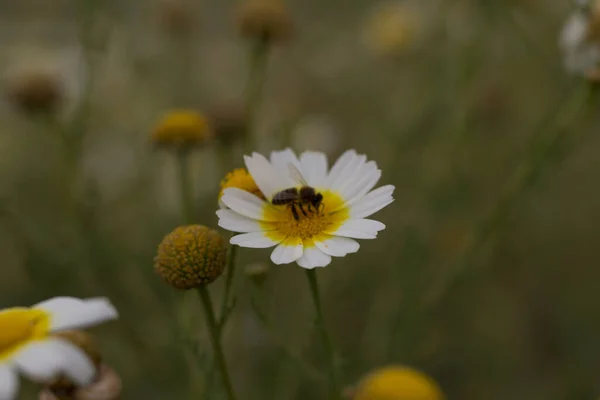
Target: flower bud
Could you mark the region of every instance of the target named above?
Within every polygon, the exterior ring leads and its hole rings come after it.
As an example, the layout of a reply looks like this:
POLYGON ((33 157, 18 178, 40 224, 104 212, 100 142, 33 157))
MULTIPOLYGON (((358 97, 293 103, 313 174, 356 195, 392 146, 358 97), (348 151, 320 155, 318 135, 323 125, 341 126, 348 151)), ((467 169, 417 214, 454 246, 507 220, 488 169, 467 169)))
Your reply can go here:
POLYGON ((199 113, 193 110, 176 110, 170 112, 163 116, 156 126, 152 135, 152 140, 155 146, 181 150, 204 145, 210 140, 212 135, 205 117, 199 113))
POLYGON ((16 76, 8 83, 8 97, 17 108, 26 113, 36 114, 43 113, 53 113, 57 111, 61 105, 64 98, 64 92, 59 78, 51 74, 42 72, 32 72, 16 76))
POLYGON ((353 400, 443 400, 444 396, 436 383, 431 378, 420 372, 411 368, 400 366, 389 366, 374 371, 361 380, 354 394, 353 400))
POLYGON ((115 371, 106 365, 101 365, 97 378, 92 384, 84 388, 79 388, 69 393, 60 393, 48 387, 43 390, 39 395, 39 400, 118 400, 121 398, 122 384, 120 377, 115 371))
POLYGON ((163 241, 159 244, 154 267, 156 272, 168 283, 178 289, 190 289, 211 283, 222 274, 226 266, 227 241, 216 231, 200 225, 180 226, 164 237, 163 241))
POLYGON ((283 41, 291 37, 293 29, 293 24, 284 4, 281 0, 247 0, 241 3, 237 11, 237 23, 240 33, 244 36, 257 39, 268 43, 283 41))
MULTIPOLYGON (((57 332, 55 336, 71 343, 85 353, 92 362, 97 371, 98 370, 102 361, 102 356, 92 336, 84 331, 74 330, 57 332)), ((75 384, 65 377, 60 377, 49 383, 48 388, 53 392, 60 396, 67 396, 74 392, 77 388, 75 384)))

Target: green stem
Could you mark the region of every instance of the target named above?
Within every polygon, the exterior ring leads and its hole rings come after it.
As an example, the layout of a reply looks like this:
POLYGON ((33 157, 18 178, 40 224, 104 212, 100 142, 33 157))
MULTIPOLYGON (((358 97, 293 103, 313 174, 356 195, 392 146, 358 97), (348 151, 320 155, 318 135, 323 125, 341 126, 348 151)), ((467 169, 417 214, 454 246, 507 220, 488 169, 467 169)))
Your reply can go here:
POLYGON ((300 354, 293 350, 287 347, 284 341, 279 338, 272 327, 267 315, 260 307, 257 299, 253 296, 251 299, 251 308, 257 319, 261 324, 264 330, 268 332, 275 347, 277 347, 282 354, 290 361, 296 365, 306 376, 315 381, 319 382, 323 380, 323 376, 316 368, 304 361, 300 354))
POLYGON ((249 80, 247 88, 246 109, 246 116, 248 129, 246 135, 245 151, 248 152, 254 150, 256 143, 256 121, 261 102, 266 75, 266 71, 269 49, 267 41, 262 39, 256 41, 252 50, 250 64, 249 80))
POLYGON ((193 210, 193 195, 189 164, 189 153, 183 149, 177 155, 177 164, 181 196, 181 204, 182 220, 184 224, 188 224, 192 223, 194 219, 193 210))
POLYGON ((315 307, 316 315, 316 322, 324 349, 325 350, 328 364, 328 370, 330 389, 330 400, 339 400, 341 397, 341 391, 337 376, 337 373, 335 363, 335 356, 329 334, 325 325, 316 273, 314 269, 305 270, 306 272, 313 302, 315 307))
POLYGON ((220 371, 228 400, 235 400, 235 396, 226 363, 224 354, 222 348, 220 336, 220 330, 215 315, 210 294, 205 286, 199 286, 198 291, 204 311, 205 318, 213 349, 216 367, 220 371))
POLYGON ((221 304, 219 322, 219 334, 222 335, 225 326, 229 316, 230 312, 229 308, 230 306, 230 299, 236 268, 237 248, 238 247, 234 245, 230 245, 228 253, 227 264, 226 268, 227 270, 223 299, 221 304))

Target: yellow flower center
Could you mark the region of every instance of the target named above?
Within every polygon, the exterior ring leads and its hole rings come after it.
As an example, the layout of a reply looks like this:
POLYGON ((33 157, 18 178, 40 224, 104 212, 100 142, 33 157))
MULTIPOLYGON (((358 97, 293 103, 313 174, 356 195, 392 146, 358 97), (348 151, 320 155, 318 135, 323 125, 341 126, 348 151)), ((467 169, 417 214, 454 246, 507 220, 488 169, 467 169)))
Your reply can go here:
POLYGON ((221 188, 219 195, 220 199, 226 188, 237 188, 251 193, 264 200, 265 198, 263 194, 258 187, 252 177, 245 168, 240 168, 229 172, 221 182, 220 186, 221 188))
POLYGON ((14 308, 0 312, 0 360, 8 358, 17 350, 24 345, 32 341, 46 337, 48 333, 50 325, 50 317, 45 311, 25 308, 14 308))
POLYGON ((279 242, 292 239, 301 240, 305 246, 311 246, 315 240, 319 241, 325 239, 329 232, 333 232, 339 228, 345 221, 349 219, 349 212, 348 208, 344 206, 345 202, 341 196, 336 193, 329 191, 322 191, 316 190, 323 195, 321 210, 317 212, 313 209, 309 210, 307 205, 302 205, 302 209, 306 212, 305 216, 297 202, 295 206, 298 219, 295 216, 291 204, 281 205, 275 206, 267 202, 263 212, 264 218, 261 224, 268 237, 279 242))

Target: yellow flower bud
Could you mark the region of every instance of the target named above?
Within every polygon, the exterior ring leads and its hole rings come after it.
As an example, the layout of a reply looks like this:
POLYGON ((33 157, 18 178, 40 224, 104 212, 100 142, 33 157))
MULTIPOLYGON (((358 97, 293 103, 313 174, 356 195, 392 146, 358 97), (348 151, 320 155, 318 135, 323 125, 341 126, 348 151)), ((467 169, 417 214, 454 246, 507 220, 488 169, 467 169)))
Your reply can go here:
POLYGON ((399 366, 389 366, 377 370, 368 375, 360 382, 352 400, 443 400, 444 397, 436 382, 429 377, 418 371, 411 368, 399 366))
POLYGON ((203 115, 193 110, 176 110, 170 112, 163 116, 156 126, 152 136, 152 140, 157 146, 178 149, 180 150, 205 144, 211 139, 212 135, 208 125, 207 119, 203 115))
POLYGON ((168 283, 178 289, 190 289, 211 283, 222 274, 226 266, 227 241, 216 231, 201 225, 180 226, 164 237, 158 248, 157 255, 155 259, 155 271, 168 283))
POLYGON ((237 188, 251 193, 264 200, 265 200, 265 197, 256 184, 252 177, 245 168, 241 168, 230 171, 220 183, 220 187, 219 200, 223 194, 224 190, 228 188, 237 188))

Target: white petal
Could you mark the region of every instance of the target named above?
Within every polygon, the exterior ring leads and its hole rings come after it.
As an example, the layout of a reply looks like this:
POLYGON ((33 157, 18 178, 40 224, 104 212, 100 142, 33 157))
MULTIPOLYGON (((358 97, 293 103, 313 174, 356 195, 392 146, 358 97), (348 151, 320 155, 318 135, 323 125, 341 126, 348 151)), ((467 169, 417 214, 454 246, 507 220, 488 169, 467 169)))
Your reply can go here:
POLYGON ((571 50, 579 46, 584 42, 588 28, 589 20, 582 12, 576 12, 569 17, 562 30, 559 39, 559 45, 566 51, 571 50))
POLYGON ((387 185, 376 189, 367 194, 363 197, 355 202, 350 208, 350 214, 352 218, 363 218, 373 214, 394 201, 392 195, 395 188, 393 185, 387 185))
POLYGON ((252 232, 250 233, 245 233, 231 237, 230 243, 243 247, 254 248, 267 248, 272 247, 280 243, 266 236, 264 232, 252 232))
POLYGON ((307 151, 300 154, 300 163, 302 172, 308 184, 314 187, 323 187, 325 184, 325 180, 327 176, 327 158, 325 154, 320 152, 307 151))
POLYGON ((360 198, 361 198, 375 186, 381 177, 381 170, 377 169, 377 165, 373 160, 363 165, 361 169, 354 174, 354 178, 350 179, 350 183, 339 189, 340 194, 346 201, 346 205, 351 204, 360 198))
POLYGON ((226 206, 238 213, 246 217, 260 221, 265 219, 264 211, 265 202, 261 199, 253 194, 238 188, 228 188, 224 190, 221 200, 226 204, 226 206))
POLYGON ((19 388, 19 382, 17 373, 10 366, 5 364, 0 364, 0 400, 12 400, 16 399, 18 394, 19 388))
POLYGON ((341 174, 348 164, 352 162, 356 156, 355 150, 349 150, 342 154, 338 159, 333 166, 329 173, 327 177, 325 186, 329 188, 332 187, 333 183, 337 181, 341 174))
POLYGON ((306 247, 301 257, 297 260, 297 264, 301 267, 308 269, 312 269, 316 267, 323 267, 328 265, 331 261, 331 257, 323 252, 317 247, 306 247))
POLYGON ((322 252, 331 256, 338 257, 342 257, 350 253, 357 252, 360 246, 358 242, 350 238, 343 237, 339 236, 330 236, 329 238, 323 241, 316 241, 315 244, 322 252))
POLYGON ((270 159, 271 163, 276 171, 287 175, 288 171, 288 164, 293 163, 296 167, 300 167, 300 164, 295 154, 289 147, 281 151, 275 151, 271 152, 270 159))
POLYGON ((216 212, 219 218, 218 225, 221 227, 230 231, 243 233, 250 232, 256 232, 265 230, 257 220, 246 217, 234 211, 230 210, 221 209, 216 212))
POLYGON ((361 239, 373 239, 377 237, 377 232, 385 229, 385 225, 378 221, 367 219, 353 219, 346 222, 335 231, 327 231, 326 233, 333 235, 361 239))
POLYGON ((357 176, 366 163, 366 155, 356 155, 343 169, 340 173, 340 175, 336 181, 331 183, 330 189, 338 191, 349 185, 353 184, 357 178, 357 176))
POLYGON ((295 261, 302 256, 303 252, 303 245, 301 240, 297 239, 287 239, 277 246, 271 254, 271 260, 273 263, 278 265, 283 264, 287 264, 295 261))
MULTIPOLYGON (((293 186, 292 182, 287 173, 287 167, 284 171, 276 169, 264 156, 258 153, 253 153, 253 156, 244 156, 246 166, 250 174, 263 194, 268 198, 270 198, 279 191, 293 186)), ((226 204, 228 203, 223 199, 226 204)))
POLYGON ((101 298, 81 299, 70 297, 57 297, 44 301, 32 307, 36 309, 41 309, 47 312, 51 315, 51 331, 54 332, 62 330, 81 329, 93 326, 109 320, 118 319, 118 313, 112 303, 106 298, 101 298))
POLYGON ((34 342, 28 345, 18 352, 14 357, 13 362, 22 373, 30 379, 37 382, 47 382, 56 378, 63 374, 75 383, 81 386, 87 386, 93 381, 96 371, 91 361, 83 352, 66 340, 56 338, 52 338, 41 341, 34 342))

